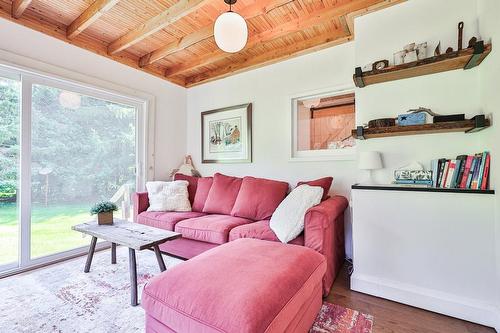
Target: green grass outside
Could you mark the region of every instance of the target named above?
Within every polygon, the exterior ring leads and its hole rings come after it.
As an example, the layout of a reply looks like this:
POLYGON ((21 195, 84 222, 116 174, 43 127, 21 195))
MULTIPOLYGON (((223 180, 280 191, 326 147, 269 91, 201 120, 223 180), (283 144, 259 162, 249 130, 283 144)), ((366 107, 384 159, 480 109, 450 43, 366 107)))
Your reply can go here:
MULTIPOLYGON (((92 219, 89 213, 90 204, 60 204, 47 206, 35 204, 32 209, 31 240, 31 257, 35 258, 60 252, 90 244, 90 237, 83 238, 81 234, 71 230, 71 226, 92 219)), ((0 245, 0 265, 9 263, 16 262, 18 257, 18 233, 19 231, 17 207, 15 203, 0 203, 0 245)))

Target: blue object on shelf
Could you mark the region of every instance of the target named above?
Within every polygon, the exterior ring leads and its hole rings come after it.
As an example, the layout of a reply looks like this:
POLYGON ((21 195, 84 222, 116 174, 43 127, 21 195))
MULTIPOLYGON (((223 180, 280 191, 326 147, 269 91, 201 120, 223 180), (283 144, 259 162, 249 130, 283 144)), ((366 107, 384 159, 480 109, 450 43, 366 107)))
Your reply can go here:
POLYGON ((398 126, 422 125, 426 123, 426 113, 424 112, 419 112, 417 113, 413 113, 403 114, 398 116, 398 126))

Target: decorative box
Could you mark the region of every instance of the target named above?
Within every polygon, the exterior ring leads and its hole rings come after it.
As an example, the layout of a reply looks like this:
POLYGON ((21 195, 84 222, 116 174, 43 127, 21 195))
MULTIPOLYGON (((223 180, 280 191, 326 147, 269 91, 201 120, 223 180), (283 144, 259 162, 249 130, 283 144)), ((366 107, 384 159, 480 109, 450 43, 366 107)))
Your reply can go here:
POLYGON ((398 126, 422 125, 426 123, 426 113, 422 112, 416 112, 418 113, 413 113, 403 114, 398 116, 398 126))

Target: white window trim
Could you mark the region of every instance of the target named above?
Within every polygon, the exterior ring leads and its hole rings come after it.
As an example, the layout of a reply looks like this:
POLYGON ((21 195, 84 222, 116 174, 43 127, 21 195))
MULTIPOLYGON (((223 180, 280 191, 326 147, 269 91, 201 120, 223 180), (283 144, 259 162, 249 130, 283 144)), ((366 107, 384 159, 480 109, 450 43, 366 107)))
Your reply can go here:
POLYGON ((297 105, 296 101, 300 99, 341 95, 355 92, 355 87, 351 85, 332 87, 294 94, 289 96, 286 103, 289 105, 288 120, 288 127, 290 130, 289 140, 290 156, 289 162, 332 161, 337 161, 342 160, 351 161, 356 160, 356 147, 352 147, 341 149, 332 150, 326 149, 319 150, 301 151, 297 151, 297 105))
MULTIPOLYGON (((137 191, 143 191, 147 180, 154 180, 155 106, 155 99, 152 95, 134 90, 50 65, 34 60, 0 50, 0 75, 10 78, 21 79, 22 98, 21 103, 21 128, 25 129, 21 134, 20 171, 21 175, 20 186, 19 243, 18 263, 12 264, 0 265, 0 277, 58 261, 88 252, 89 245, 54 254, 37 258, 30 258, 31 236, 31 176, 31 94, 32 84, 41 84, 65 90, 69 90, 89 96, 135 107, 137 109, 136 126, 137 133, 136 137, 137 157, 136 165, 138 166, 136 187, 137 191), (15 63, 4 59, 15 57, 15 63), (106 85, 113 89, 102 88, 106 85), (45 70, 52 69, 51 73, 45 70)), ((101 249, 108 245, 100 242, 96 248, 101 249)))

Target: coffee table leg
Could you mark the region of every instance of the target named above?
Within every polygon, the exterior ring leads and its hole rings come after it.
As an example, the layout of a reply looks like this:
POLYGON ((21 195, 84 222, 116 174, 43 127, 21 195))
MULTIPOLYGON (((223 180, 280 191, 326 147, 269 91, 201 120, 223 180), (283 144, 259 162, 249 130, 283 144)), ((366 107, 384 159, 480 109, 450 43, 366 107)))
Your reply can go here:
POLYGON ((161 272, 163 272, 167 269, 166 268, 163 258, 159 249, 158 245, 155 245, 153 246, 156 256, 161 272))
POLYGON ((137 280, 136 261, 135 250, 130 248, 129 249, 129 263, 130 269, 131 291, 131 304, 132 306, 136 306, 138 305, 138 301, 137 280))
POLYGON ((116 243, 111 243, 111 262, 112 264, 116 264, 116 243))
POLYGON ((97 239, 96 237, 92 237, 92 238, 89 250, 87 257, 86 264, 84 270, 85 273, 88 273, 90 270, 90 268, 93 257, 95 250, 97 239))

